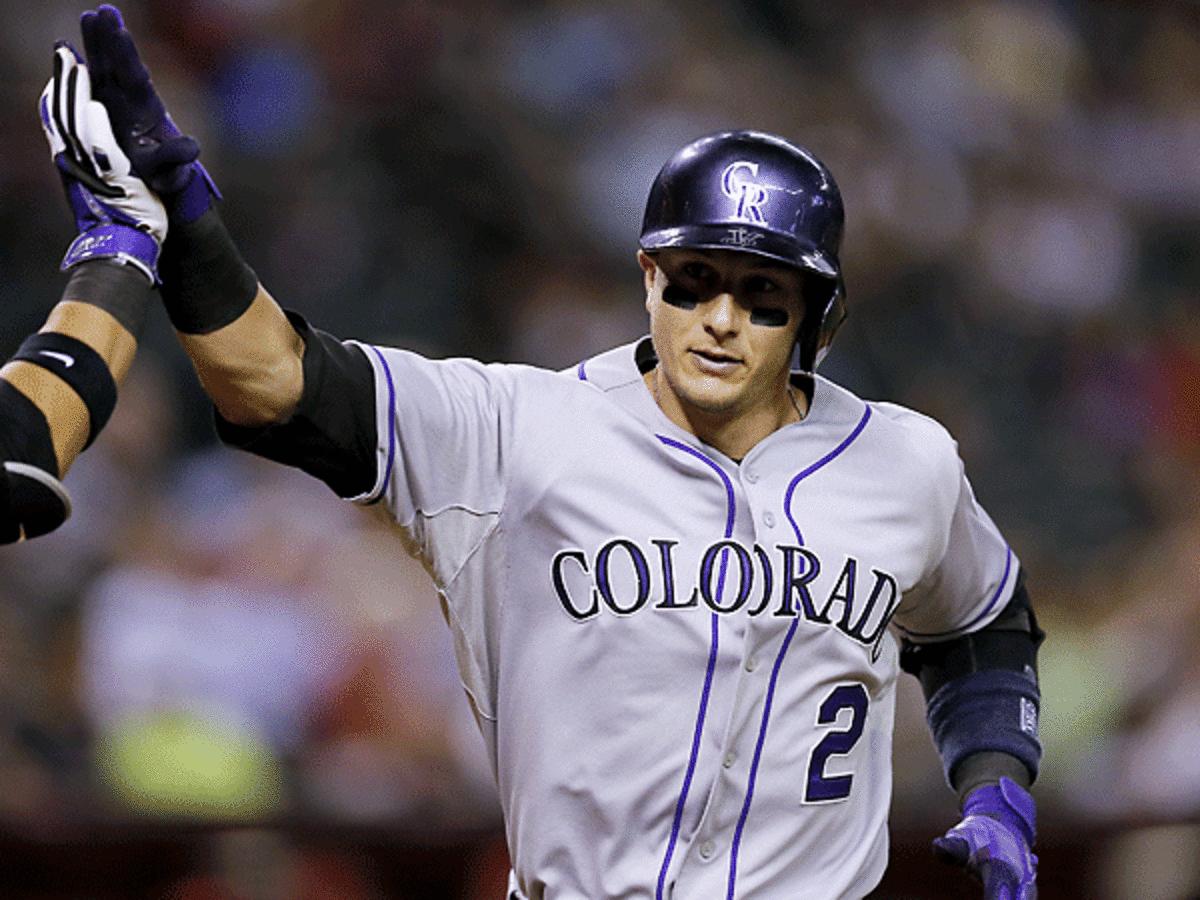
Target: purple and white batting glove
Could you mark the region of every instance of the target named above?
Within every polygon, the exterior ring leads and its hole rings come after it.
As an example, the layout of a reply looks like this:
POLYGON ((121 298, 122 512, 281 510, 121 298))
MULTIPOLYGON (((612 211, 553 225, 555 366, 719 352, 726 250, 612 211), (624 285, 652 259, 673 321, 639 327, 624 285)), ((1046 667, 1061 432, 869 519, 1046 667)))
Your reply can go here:
POLYGON ((933 845, 938 856, 948 862, 965 867, 983 881, 985 900, 1037 900, 1036 875, 1037 858, 1032 852, 1035 836, 1036 807, 1032 796, 1009 778, 1001 777, 999 784, 980 787, 969 794, 963 806, 964 818, 943 836, 934 840, 933 845))
POLYGON ((39 116, 79 231, 62 261, 63 271, 92 259, 109 259, 138 268, 155 285, 158 281, 157 265, 162 242, 167 234, 167 214, 163 205, 151 192, 145 183, 132 173, 130 162, 116 141, 104 106, 92 99, 89 74, 77 52, 65 41, 55 46, 53 74, 39 100, 39 116))
POLYGON ((88 67, 91 73, 93 94, 107 109, 118 142, 131 161, 133 169, 166 203, 171 219, 186 223, 194 221, 211 207, 213 198, 220 199, 220 193, 199 160, 200 147, 194 139, 181 133, 171 118, 157 93, 119 10, 106 4, 82 14, 81 28, 88 67))

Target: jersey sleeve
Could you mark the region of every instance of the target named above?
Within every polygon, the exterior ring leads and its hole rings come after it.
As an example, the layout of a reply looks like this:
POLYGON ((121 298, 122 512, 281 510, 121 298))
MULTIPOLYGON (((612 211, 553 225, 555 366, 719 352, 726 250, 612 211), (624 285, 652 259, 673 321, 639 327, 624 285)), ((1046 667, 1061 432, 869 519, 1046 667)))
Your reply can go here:
POLYGON ((990 517, 977 501, 953 442, 948 440, 950 452, 940 465, 941 477, 949 484, 956 484, 956 490, 942 490, 941 495, 954 499, 950 510, 938 509, 941 552, 920 582, 907 592, 895 616, 895 624, 906 637, 917 643, 952 639, 983 627, 1003 609, 1011 598, 1017 581, 1019 561, 990 517))
POLYGON ((360 344, 375 370, 376 478, 373 487, 353 500, 360 503, 383 502, 393 518, 417 544, 415 548, 433 567, 435 580, 445 583, 500 514, 506 491, 511 390, 505 367, 465 359, 431 360, 409 351, 360 344))

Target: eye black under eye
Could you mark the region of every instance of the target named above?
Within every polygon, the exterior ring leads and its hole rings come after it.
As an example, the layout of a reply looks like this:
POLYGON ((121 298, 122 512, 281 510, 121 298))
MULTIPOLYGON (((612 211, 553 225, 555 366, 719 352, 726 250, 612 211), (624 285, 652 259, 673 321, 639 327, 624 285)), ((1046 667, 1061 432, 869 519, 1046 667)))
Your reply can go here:
POLYGON ((788 311, 780 308, 764 307, 755 307, 751 309, 750 320, 752 324, 770 327, 782 327, 788 325, 790 318, 788 311))
POLYGON ((698 303, 697 295, 673 283, 668 283, 663 290, 662 297, 665 302, 675 307, 687 310, 694 309, 698 303))

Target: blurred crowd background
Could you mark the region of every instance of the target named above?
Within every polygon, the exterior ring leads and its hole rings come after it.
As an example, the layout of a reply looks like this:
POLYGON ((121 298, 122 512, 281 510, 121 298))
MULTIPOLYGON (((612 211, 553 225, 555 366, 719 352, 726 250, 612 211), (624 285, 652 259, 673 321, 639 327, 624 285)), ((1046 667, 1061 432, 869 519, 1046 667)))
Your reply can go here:
MULTIPOLYGON (((645 331, 635 245, 645 194, 658 167, 683 142, 719 127, 761 127, 809 146, 834 169, 847 205, 844 263, 851 315, 822 371, 867 397, 898 401, 940 418, 957 437, 977 493, 1022 557, 1047 640, 1042 652, 1044 767, 1039 784, 1044 871, 1061 845, 1096 835, 1073 891, 1043 896, 1182 898, 1200 896, 1200 269, 1200 4, 1193 2, 754 0, 172 0, 129 0, 122 8, 176 120, 201 140, 205 162, 225 194, 224 216, 247 258, 278 299, 332 333, 429 352, 561 367, 645 331)), ((305 854, 296 828, 358 834, 483 834, 456 896, 485 896, 504 867, 493 788, 427 577, 379 524, 314 481, 216 445, 208 404, 159 312, 111 426, 68 476, 78 510, 59 534, 0 553, 0 829, 12 837, 70 828, 192 823, 214 842, 174 892, 189 897, 387 896, 390 890, 361 844, 305 854)), ((0 350, 6 356, 43 318, 64 284, 56 266, 72 232, 34 112, 56 37, 77 35, 78 3, 0 0, 0 350)), ((925 842, 956 816, 925 728, 919 691, 908 683, 898 709, 895 807, 897 867, 911 856, 933 877, 925 842)))

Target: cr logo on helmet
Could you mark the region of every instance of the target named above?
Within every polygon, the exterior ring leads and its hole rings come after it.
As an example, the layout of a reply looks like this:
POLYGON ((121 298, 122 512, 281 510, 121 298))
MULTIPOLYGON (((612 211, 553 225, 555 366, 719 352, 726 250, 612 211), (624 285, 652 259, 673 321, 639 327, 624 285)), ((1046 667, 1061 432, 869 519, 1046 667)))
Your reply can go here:
POLYGON ((722 190, 725 195, 737 201, 736 218, 762 224, 765 220, 761 207, 770 199, 765 187, 749 179, 758 173, 758 163, 743 160, 739 160, 726 167, 721 178, 722 190))

